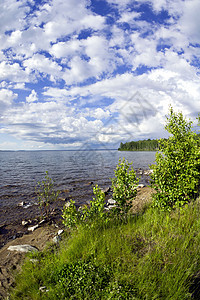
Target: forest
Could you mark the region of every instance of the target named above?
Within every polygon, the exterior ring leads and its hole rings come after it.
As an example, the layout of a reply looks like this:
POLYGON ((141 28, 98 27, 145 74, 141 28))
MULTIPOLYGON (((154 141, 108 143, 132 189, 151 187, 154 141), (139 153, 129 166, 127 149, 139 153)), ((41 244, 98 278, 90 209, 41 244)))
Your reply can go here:
MULTIPOLYGON (((164 139, 160 139, 160 140, 156 139, 149 139, 145 140, 134 141, 123 143, 121 141, 120 146, 118 149, 118 151, 155 151, 159 150, 159 143, 162 140, 166 140, 164 139)), ((197 134, 195 138, 199 140, 199 145, 200 143, 200 134, 197 134)))
POLYGON ((121 141, 120 146, 118 149, 120 151, 154 151, 158 150, 159 146, 158 145, 158 140, 154 139, 147 139, 149 140, 144 140, 134 141, 123 143, 121 141))

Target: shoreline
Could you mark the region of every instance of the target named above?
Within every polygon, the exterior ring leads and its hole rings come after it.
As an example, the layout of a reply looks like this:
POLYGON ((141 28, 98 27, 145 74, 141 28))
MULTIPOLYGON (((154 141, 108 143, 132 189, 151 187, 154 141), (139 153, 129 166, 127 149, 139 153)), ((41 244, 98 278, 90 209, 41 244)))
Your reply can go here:
MULTIPOLYGON (((53 215, 49 222, 44 223, 38 228, 31 232, 28 231, 27 226, 24 226, 15 222, 15 224, 8 225, 7 230, 11 229, 15 230, 15 239, 8 239, 6 243, 0 248, 0 299, 4 299, 8 296, 8 292, 10 288, 14 283, 14 275, 20 271, 20 267, 24 260, 26 256, 24 253, 15 252, 8 251, 8 247, 17 245, 28 244, 36 248, 40 251, 44 250, 48 243, 52 243, 53 239, 57 234, 59 230, 65 228, 61 221, 61 216, 57 211, 57 214, 53 215)), ((134 214, 151 201, 152 189, 149 187, 138 188, 138 193, 133 203, 132 212, 134 214)), ((2 234, 0 231, 0 237, 2 234)), ((36 224, 38 221, 35 220, 36 224)))

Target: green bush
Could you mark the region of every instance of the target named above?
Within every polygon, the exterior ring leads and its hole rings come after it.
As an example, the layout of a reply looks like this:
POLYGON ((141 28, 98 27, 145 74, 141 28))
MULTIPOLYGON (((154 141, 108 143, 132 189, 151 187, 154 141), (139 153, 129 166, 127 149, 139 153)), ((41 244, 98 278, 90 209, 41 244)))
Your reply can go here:
POLYGON ((44 213, 48 218, 49 214, 49 204, 57 200, 59 193, 59 191, 55 192, 54 187, 54 183, 52 179, 48 176, 48 171, 46 171, 45 181, 44 179, 42 182, 38 182, 38 184, 35 190, 36 190, 37 197, 41 214, 44 213))
POLYGON ((198 196, 198 191, 200 179, 199 167, 200 165, 200 154, 196 138, 196 134, 192 130, 192 122, 186 121, 181 112, 177 113, 174 112, 172 107, 170 107, 170 114, 167 118, 167 123, 165 128, 171 135, 167 140, 160 140, 160 152, 156 152, 156 164, 151 166, 153 170, 151 177, 151 187, 155 189, 157 193, 153 194, 154 202, 154 206, 158 207, 163 210, 170 210, 176 207, 180 207, 194 199, 198 196))
POLYGON ((136 197, 137 193, 137 186, 139 181, 140 180, 136 178, 136 174, 134 170, 131 166, 132 164, 127 161, 123 158, 122 160, 120 159, 115 171, 115 178, 112 179, 112 188, 113 194, 112 198, 117 201, 116 202, 117 206, 115 210, 119 216, 119 214, 120 214, 124 216, 128 213, 132 205, 132 200, 136 197))
POLYGON ((107 266, 99 266, 90 260, 86 261, 78 260, 77 262, 64 264, 53 276, 51 280, 55 283, 55 290, 57 290, 57 299, 61 299, 61 294, 63 299, 101 299, 104 291, 109 285, 111 277, 111 269, 107 266))
POLYGON ((83 224, 87 226, 89 223, 90 225, 95 221, 106 220, 106 215, 104 211, 105 199, 105 195, 103 191, 97 185, 93 188, 93 192, 95 196, 91 202, 90 200, 90 204, 89 206, 85 205, 77 210, 75 206, 75 201, 70 200, 70 202, 66 203, 63 209, 62 217, 63 219, 63 223, 66 227, 70 227, 69 228, 78 226, 79 224, 83 224))
POLYGON ((71 201, 65 204, 62 215, 63 220, 63 224, 67 227, 76 227, 80 224, 83 224, 93 226, 94 221, 102 222, 107 223, 109 218, 116 217, 126 218, 127 214, 132 206, 132 201, 135 197, 137 193, 137 186, 139 181, 140 180, 136 178, 136 174, 133 168, 129 168, 133 165, 124 159, 123 160, 119 159, 119 162, 116 168, 115 172, 115 176, 112 180, 113 199, 116 200, 116 207, 111 210, 113 211, 109 214, 104 210, 105 202, 105 193, 97 185, 93 188, 93 192, 95 196, 89 206, 85 205, 77 210, 75 206, 75 202, 71 200, 71 201))

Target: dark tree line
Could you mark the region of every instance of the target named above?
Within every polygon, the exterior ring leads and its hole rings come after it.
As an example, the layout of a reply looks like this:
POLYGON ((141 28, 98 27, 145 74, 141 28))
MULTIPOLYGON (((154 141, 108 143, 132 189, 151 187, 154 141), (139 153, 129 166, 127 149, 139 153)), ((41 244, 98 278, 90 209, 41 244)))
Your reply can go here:
POLYGON ((141 140, 137 141, 127 142, 123 144, 121 141, 120 146, 118 149, 120 151, 154 151, 158 150, 158 140, 150 139, 146 140, 141 140))
MULTIPOLYGON (((120 146, 118 149, 120 151, 155 151, 159 150, 159 140, 155 139, 147 139, 149 140, 144 140, 134 141, 123 143, 121 141, 120 146)), ((200 134, 199 134, 195 137, 199 140, 199 145, 200 143, 200 134)))

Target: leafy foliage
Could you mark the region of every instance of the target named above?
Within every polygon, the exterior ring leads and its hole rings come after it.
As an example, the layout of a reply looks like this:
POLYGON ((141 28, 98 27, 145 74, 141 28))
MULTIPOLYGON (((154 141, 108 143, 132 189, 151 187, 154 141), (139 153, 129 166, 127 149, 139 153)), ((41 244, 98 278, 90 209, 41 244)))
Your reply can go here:
POLYGON ((133 168, 129 168, 132 164, 124 159, 122 161, 120 159, 115 171, 115 176, 112 180, 113 199, 116 200, 116 207, 113 209, 111 214, 106 213, 104 208, 105 202, 105 193, 97 185, 93 188, 93 192, 95 196, 88 207, 87 204, 78 210, 77 210, 75 206, 75 202, 71 200, 64 207, 62 216, 64 225, 70 228, 81 224, 93 226, 93 221, 101 221, 106 223, 109 219, 109 217, 118 216, 116 217, 122 216, 120 217, 125 218, 132 205, 131 201, 134 199, 137 193, 137 189, 136 188, 139 181, 140 180, 136 178, 136 174, 133 168))
POLYGON ((90 200, 90 204, 89 206, 85 205, 77 211, 75 204, 75 201, 72 200, 65 205, 64 207, 62 216, 64 225, 70 228, 76 226, 81 223, 86 224, 84 225, 91 224, 93 221, 98 220, 102 220, 106 219, 106 216, 104 212, 105 199, 105 195, 103 191, 97 185, 93 188, 93 192, 95 196, 91 202, 90 200))
POLYGON ((74 295, 76 299, 101 299, 103 290, 109 285, 111 277, 111 269, 107 266, 99 266, 90 260, 86 261, 79 260, 73 263, 64 264, 61 269, 57 271, 54 275, 52 279, 56 284, 57 282, 57 287, 54 288, 58 290, 57 296, 60 297, 59 291, 62 290, 62 299, 72 299, 74 295))
POLYGON ((181 112, 177 113, 174 112, 172 107, 170 107, 170 114, 167 118, 167 123, 165 128, 171 135, 168 140, 160 140, 160 152, 156 152, 156 164, 151 166, 153 170, 151 177, 151 185, 157 192, 153 195, 154 201, 154 206, 158 207, 164 210, 170 210, 176 207, 180 207, 194 199, 198 196, 198 191, 200 180, 200 154, 196 137, 196 135, 192 130, 192 122, 186 121, 181 112))
POLYGON ((48 218, 49 214, 49 204, 57 200, 59 193, 59 191, 55 192, 54 188, 54 184, 52 179, 48 176, 48 171, 46 171, 45 181, 44 179, 42 182, 38 182, 38 186, 36 188, 36 192, 40 210, 42 215, 43 212, 48 218))
POLYGON ((75 203, 75 201, 71 200, 70 201, 66 203, 63 209, 62 213, 63 223, 66 227, 71 228, 77 225, 79 221, 80 217, 80 215, 76 208, 75 203))
POLYGON ((122 160, 120 159, 115 171, 115 178, 112 179, 112 181, 113 199, 116 200, 117 206, 115 210, 118 214, 121 214, 126 215, 130 209, 132 205, 131 201, 136 197, 137 193, 137 186, 139 181, 140 180, 136 178, 136 174, 134 170, 131 166, 132 164, 127 161, 123 158, 122 160))

